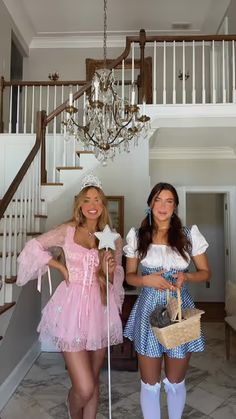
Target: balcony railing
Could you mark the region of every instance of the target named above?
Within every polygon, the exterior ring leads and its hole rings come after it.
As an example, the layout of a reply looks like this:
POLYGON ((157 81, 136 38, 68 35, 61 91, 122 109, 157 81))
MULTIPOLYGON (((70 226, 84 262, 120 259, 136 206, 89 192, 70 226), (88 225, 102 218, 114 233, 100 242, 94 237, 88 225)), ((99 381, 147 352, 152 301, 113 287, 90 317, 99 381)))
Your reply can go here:
MULTIPOLYGON (((121 60, 109 60, 110 67, 115 66, 114 70, 117 82, 117 93, 122 96, 122 85, 125 85, 125 97, 130 97, 132 88, 132 81, 135 85, 136 93, 139 103, 142 103, 143 99, 150 104, 203 104, 236 103, 235 84, 235 46, 236 36, 222 35, 208 36, 146 37, 145 32, 140 30, 140 37, 129 37, 125 53, 120 56, 121 60)), ((36 81, 6 81, 1 77, 0 116, 0 132, 14 133, 34 133, 37 110, 45 110, 47 115, 68 99, 70 91, 76 92, 86 85, 87 81, 58 81, 54 82, 36 81)), ((47 132, 63 133, 63 126, 61 122, 65 119, 62 111, 47 126, 47 132)), ((82 115, 82 98, 77 98, 74 104, 82 115)))

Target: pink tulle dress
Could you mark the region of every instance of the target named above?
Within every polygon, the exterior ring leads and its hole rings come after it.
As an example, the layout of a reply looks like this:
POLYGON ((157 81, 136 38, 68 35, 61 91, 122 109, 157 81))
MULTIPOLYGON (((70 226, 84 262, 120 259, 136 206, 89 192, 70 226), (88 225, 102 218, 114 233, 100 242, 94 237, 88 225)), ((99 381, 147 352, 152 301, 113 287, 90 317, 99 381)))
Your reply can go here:
MULTIPOLYGON (((64 224, 28 242, 18 258, 19 266, 17 281, 17 285, 22 286, 30 280, 37 278, 41 281, 41 276, 48 271, 47 263, 53 257, 49 250, 57 245, 63 249, 70 280, 69 287, 64 280, 59 285, 42 312, 42 317, 38 329, 40 341, 50 341, 61 351, 95 350, 107 347, 107 307, 101 301, 99 286, 96 275, 96 270, 99 263, 98 249, 88 249, 74 242, 75 227, 69 224, 64 224)), ((122 342, 122 326, 120 314, 124 296, 123 284, 124 274, 121 264, 122 248, 115 250, 115 255, 117 264, 115 270, 113 284, 110 284, 110 344, 114 345, 122 342)))

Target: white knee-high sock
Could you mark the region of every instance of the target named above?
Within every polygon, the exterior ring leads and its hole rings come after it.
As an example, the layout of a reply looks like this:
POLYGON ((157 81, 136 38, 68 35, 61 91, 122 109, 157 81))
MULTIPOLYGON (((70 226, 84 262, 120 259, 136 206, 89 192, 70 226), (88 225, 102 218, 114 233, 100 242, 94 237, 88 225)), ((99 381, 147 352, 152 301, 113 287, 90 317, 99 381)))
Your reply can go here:
POLYGON ((169 419, 181 419, 185 404, 186 400, 186 393, 185 380, 179 383, 170 383, 168 379, 166 377, 163 381, 165 387, 165 391, 167 395, 167 399, 168 411, 169 419))
POLYGON ((144 419, 160 419, 160 383, 157 382, 155 385, 145 384, 141 379, 141 387, 140 400, 143 416, 144 419))

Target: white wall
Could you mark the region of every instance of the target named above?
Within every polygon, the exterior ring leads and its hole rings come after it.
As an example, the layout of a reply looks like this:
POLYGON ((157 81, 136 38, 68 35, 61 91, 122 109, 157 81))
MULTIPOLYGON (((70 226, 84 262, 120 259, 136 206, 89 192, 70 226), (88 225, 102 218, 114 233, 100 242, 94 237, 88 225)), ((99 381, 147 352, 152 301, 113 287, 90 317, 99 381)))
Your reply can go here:
POLYGON ((222 160, 184 160, 178 159, 180 160, 150 160, 150 176, 152 185, 160 181, 165 181, 176 184, 174 186, 193 185, 200 185, 204 186, 213 185, 236 185, 236 159, 222 160))
MULTIPOLYGON (((124 215, 125 235, 132 226, 138 226, 145 214, 146 202, 149 191, 149 146, 148 141, 144 139, 140 139, 138 147, 131 146, 129 154, 123 152, 115 157, 114 162, 109 162, 106 168, 97 163, 93 169, 93 173, 101 179, 103 189, 106 195, 124 195, 124 215)), ((54 197, 50 191, 43 192, 43 195, 48 197, 48 218, 46 224, 46 230, 67 220, 72 217, 72 208, 75 195, 79 193, 80 188, 81 176, 85 175, 81 171, 70 173, 71 178, 70 183, 60 190, 60 186, 54 197)), ((89 171, 91 170, 88 165, 86 170, 89 171)))
POLYGON ((0 138, 0 197, 2 197, 17 173, 25 159, 29 153, 33 146, 35 142, 35 135, 14 135, 2 134, 0 138))

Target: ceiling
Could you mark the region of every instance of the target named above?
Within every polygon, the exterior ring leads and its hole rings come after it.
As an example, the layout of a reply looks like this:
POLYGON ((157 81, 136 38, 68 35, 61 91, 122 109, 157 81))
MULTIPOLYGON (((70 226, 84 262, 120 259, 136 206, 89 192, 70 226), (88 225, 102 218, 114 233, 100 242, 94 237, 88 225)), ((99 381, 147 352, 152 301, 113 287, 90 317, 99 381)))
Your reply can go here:
MULTIPOLYGON (((138 34, 139 30, 143 27, 149 35, 161 34, 216 34, 221 24, 231 0, 127 0, 107 0, 108 37, 115 37, 124 42, 124 35, 138 34)), ((56 42, 58 38, 78 37, 84 39, 88 37, 103 36, 103 12, 104 0, 23 0, 3 0, 25 43, 29 47, 37 47, 37 41, 47 38, 56 42)))

